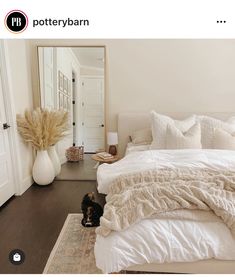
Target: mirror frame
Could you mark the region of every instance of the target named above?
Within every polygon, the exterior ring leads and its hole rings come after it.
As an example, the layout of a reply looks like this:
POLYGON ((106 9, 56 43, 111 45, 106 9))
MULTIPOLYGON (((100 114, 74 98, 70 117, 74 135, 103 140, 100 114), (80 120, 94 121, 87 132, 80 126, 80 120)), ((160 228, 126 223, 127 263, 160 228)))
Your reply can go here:
POLYGON ((108 148, 107 143, 107 134, 108 128, 107 123, 108 125, 107 116, 107 103, 108 99, 107 94, 108 81, 107 70, 107 46, 105 45, 71 45, 73 46, 65 45, 53 45, 47 44, 49 45, 37 45, 36 48, 36 63, 37 67, 36 69, 37 87, 36 100, 34 96, 34 106, 35 108, 39 107, 42 108, 41 103, 41 89, 40 78, 40 74, 39 65, 40 67, 39 60, 39 48, 44 47, 48 47, 69 48, 104 48, 104 98, 104 125, 105 123, 104 130, 104 139, 105 149, 103 150, 107 151, 108 148))

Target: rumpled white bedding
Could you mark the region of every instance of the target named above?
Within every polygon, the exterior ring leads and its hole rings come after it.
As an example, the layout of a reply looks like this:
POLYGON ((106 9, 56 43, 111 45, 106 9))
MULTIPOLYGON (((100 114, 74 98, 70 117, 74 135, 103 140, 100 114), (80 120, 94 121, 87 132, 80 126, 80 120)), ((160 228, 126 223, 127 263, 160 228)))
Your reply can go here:
POLYGON ((235 170, 235 151, 224 150, 204 149, 181 149, 177 150, 153 150, 133 152, 127 155, 122 159, 112 164, 103 164, 98 167, 97 173, 98 191, 101 193, 108 194, 109 186, 114 179, 122 174, 126 174, 135 172, 139 172, 141 170, 145 170, 157 168, 166 168, 164 167, 173 168, 206 168, 222 170, 230 169, 231 170, 235 170))
MULTIPOLYGON (((235 260, 235 241, 226 225, 212 212, 204 211, 190 211, 180 210, 164 214, 160 217, 145 219, 131 226, 127 230, 120 232, 113 232, 107 237, 97 236, 95 247, 96 266, 106 273, 119 271, 133 265, 147 263, 189 262, 206 259, 214 258, 224 260, 235 260), (192 220, 191 215, 187 218, 187 213, 194 213, 194 220, 192 220)), ((170 168, 179 167, 223 169, 235 170, 235 151, 219 150, 153 150, 130 153, 125 158, 113 164, 103 164, 98 169, 98 188, 99 192, 108 193, 109 184, 119 175, 142 170, 167 167, 170 168)))

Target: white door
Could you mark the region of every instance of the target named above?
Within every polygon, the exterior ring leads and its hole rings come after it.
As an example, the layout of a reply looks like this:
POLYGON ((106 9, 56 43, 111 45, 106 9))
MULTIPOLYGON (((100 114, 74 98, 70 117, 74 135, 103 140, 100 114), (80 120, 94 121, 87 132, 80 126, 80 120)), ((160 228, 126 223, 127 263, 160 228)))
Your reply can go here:
POLYGON ((41 106, 44 108, 52 109, 56 106, 56 102, 54 90, 54 51, 52 47, 43 47, 45 48, 40 48, 39 54, 40 68, 40 76, 41 96, 41 106))
POLYGON ((7 122, 6 117, 4 103, 2 87, 1 76, 0 77, 0 206, 10 198, 15 192, 13 180, 13 170, 12 166, 10 153, 9 138, 9 129, 4 129, 3 124, 7 122))
POLYGON ((104 140, 104 129, 105 131, 104 124, 104 78, 91 78, 85 77, 87 78, 82 78, 81 82, 82 98, 82 127, 84 151, 87 152, 94 152, 99 149, 105 149, 104 140))

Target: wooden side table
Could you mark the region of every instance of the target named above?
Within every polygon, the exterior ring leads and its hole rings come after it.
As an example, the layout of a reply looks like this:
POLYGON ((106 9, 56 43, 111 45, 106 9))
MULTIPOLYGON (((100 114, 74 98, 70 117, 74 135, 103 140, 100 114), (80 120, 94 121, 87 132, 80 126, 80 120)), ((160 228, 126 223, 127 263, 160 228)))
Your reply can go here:
POLYGON ((105 163, 109 163, 109 164, 117 161, 118 160, 118 156, 117 155, 112 157, 112 158, 107 159, 103 159, 96 154, 95 154, 91 156, 92 159, 96 161, 97 161, 97 162, 94 168, 97 168, 100 164, 105 163))

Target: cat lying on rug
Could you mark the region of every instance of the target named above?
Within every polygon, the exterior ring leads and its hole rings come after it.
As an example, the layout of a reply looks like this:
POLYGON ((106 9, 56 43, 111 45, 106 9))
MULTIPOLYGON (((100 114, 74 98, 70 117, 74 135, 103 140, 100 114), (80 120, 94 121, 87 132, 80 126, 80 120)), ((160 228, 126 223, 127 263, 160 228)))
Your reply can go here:
POLYGON ((98 203, 94 202, 95 198, 94 196, 94 192, 90 192, 85 195, 82 202, 81 207, 83 214, 83 218, 81 222, 81 224, 85 227, 90 227, 99 226, 100 224, 100 218, 103 214, 103 209, 98 203))

